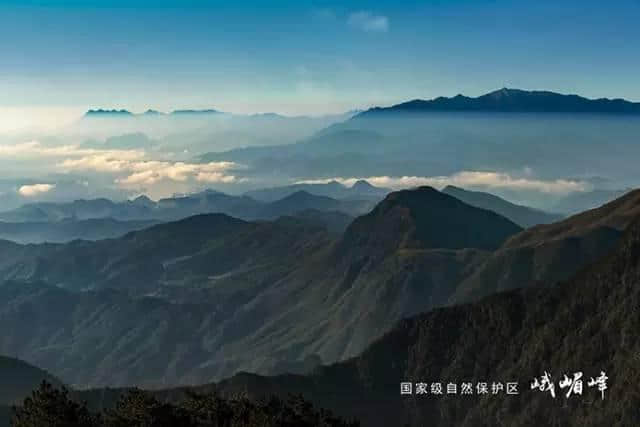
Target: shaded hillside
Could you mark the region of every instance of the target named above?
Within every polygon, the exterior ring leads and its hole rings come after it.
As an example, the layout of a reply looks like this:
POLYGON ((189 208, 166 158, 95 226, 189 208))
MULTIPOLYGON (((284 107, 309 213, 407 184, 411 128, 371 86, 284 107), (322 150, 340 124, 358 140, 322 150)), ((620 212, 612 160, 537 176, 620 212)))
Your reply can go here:
POLYGON ((493 247, 520 228, 497 214, 470 206, 432 189, 426 188, 391 195, 369 216, 358 219, 340 241, 335 241, 323 229, 300 220, 249 223, 221 215, 198 216, 132 233, 120 239, 97 242, 75 242, 65 245, 38 245, 22 246, 6 242, 0 244, 2 278, 41 283, 0 286, 0 319, 10 332, 0 339, 0 351, 9 351, 61 375, 68 383, 84 385, 132 385, 162 386, 202 382, 227 376, 240 370, 266 373, 303 372, 323 362, 336 361, 356 354, 400 319, 446 303, 456 287, 489 254, 481 247, 493 247), (454 240, 443 237, 443 230, 453 230, 454 240), (99 292, 74 292, 88 288, 99 292))
POLYGON ((640 342, 637 338, 640 312, 640 222, 636 221, 610 255, 558 286, 525 292, 513 291, 489 297, 477 303, 440 309, 402 321, 389 333, 366 349, 363 354, 349 361, 320 369, 310 376, 284 376, 266 378, 242 374, 219 384, 219 388, 228 393, 247 391, 254 395, 300 391, 317 404, 332 408, 342 414, 359 416, 365 426, 381 426, 398 425, 423 426, 426 419, 433 426, 477 426, 482 425, 529 426, 549 424, 568 426, 637 425, 640 421, 640 393, 637 385, 640 380, 640 342), (401 381, 420 382, 469 382, 474 383, 473 396, 400 395, 399 385, 401 381), (475 384, 482 382, 519 382, 519 395, 476 395, 475 384), (565 398, 567 389, 559 389, 559 379, 578 371, 584 374, 584 393, 565 398), (547 370, 555 383, 557 397, 530 388, 534 378, 540 378, 547 370), (604 400, 599 390, 587 385, 588 380, 599 375, 603 370, 609 378, 604 400))
POLYGON ((67 203, 38 203, 28 204, 16 209, 0 213, 0 226, 0 237, 21 242, 68 241, 77 238, 92 240, 118 236, 121 230, 130 231, 162 221, 174 221, 201 214, 221 213, 249 221, 274 219, 280 216, 289 216, 308 209, 326 212, 340 212, 351 216, 355 216, 368 212, 379 199, 371 196, 371 192, 360 183, 361 190, 351 191, 350 195, 363 194, 363 199, 349 198, 339 199, 313 194, 300 190, 273 201, 265 202, 258 201, 246 196, 234 196, 210 190, 183 196, 162 199, 156 202, 143 195, 133 200, 117 202, 106 199, 78 200, 67 203))
POLYGON ((640 191, 634 191, 598 209, 590 210, 553 224, 535 226, 509 238, 499 250, 495 252, 470 276, 460 284, 455 294, 451 299, 451 303, 471 300, 498 291, 516 288, 551 284, 568 278, 584 266, 589 264, 607 253, 617 242, 622 232, 634 218, 640 215, 640 191))
POLYGON ((580 213, 557 223, 535 227, 525 231, 511 238, 505 243, 505 247, 512 248, 528 245, 532 245, 551 240, 562 239, 578 236, 589 230, 606 227, 620 231, 626 228, 630 223, 640 212, 640 190, 634 190, 600 207, 580 213))
POLYGON ((297 212, 294 217, 300 220, 307 221, 313 224, 319 224, 327 228, 331 232, 339 234, 343 233, 353 220, 353 217, 338 211, 321 211, 314 209, 309 209, 297 212))
POLYGON ((344 250, 351 250, 355 247, 361 247, 366 250, 394 251, 400 249, 419 249, 436 248, 451 249, 474 248, 492 250, 500 246, 506 238, 520 231, 520 227, 503 217, 491 211, 473 207, 453 197, 441 193, 430 187, 422 187, 415 190, 406 190, 395 192, 386 197, 372 212, 356 219, 346 232, 343 241, 344 250))
POLYGON ((408 113, 453 111, 496 112, 530 112, 553 113, 600 113, 623 114, 640 114, 640 103, 631 102, 621 99, 589 99, 575 95, 565 95, 548 91, 531 91, 503 88, 475 98, 458 95, 451 98, 441 97, 430 100, 414 100, 384 108, 377 107, 358 114, 355 119, 376 114, 393 113, 408 113))
POLYGON ((20 360, 4 356, 0 356, 0 394, 0 407, 3 405, 8 406, 21 402, 24 398, 28 396, 33 389, 37 388, 43 380, 56 385, 61 385, 60 381, 45 371, 20 360))
POLYGON ((108 288, 119 288, 135 295, 158 291, 162 286, 182 286, 193 284, 199 287, 220 286, 220 282, 239 280, 245 275, 255 275, 264 279, 273 275, 272 280, 293 267, 289 265, 283 265, 280 261, 294 255, 301 256, 327 244, 329 240, 325 231, 318 227, 303 224, 293 227, 271 222, 247 222, 220 214, 194 216, 177 222, 158 225, 144 230, 130 233, 120 238, 95 242, 77 241, 65 244, 19 245, 0 240, 0 274, 4 279, 34 281, 43 280, 50 284, 76 290, 108 288))
POLYGON ((98 240, 119 237, 131 231, 139 230, 157 224, 157 221, 120 221, 109 218, 102 219, 76 220, 63 220, 59 222, 26 222, 12 223, 0 222, 0 239, 9 240, 19 243, 39 243, 44 242, 63 243, 78 239, 91 240, 98 240))
POLYGON ((447 186, 441 192, 453 196, 466 203, 473 206, 493 211, 509 219, 523 228, 527 228, 535 225, 555 222, 561 219, 562 215, 553 214, 524 206, 511 203, 499 197, 486 192, 472 191, 467 190, 453 186, 447 186))
POLYGON ((305 372, 322 363, 330 363, 358 355, 399 320, 444 305, 484 296, 498 289, 553 283, 578 271, 617 242, 621 232, 608 225, 622 226, 629 219, 635 202, 623 199, 616 203, 617 209, 605 209, 559 223, 537 227, 509 237, 520 228, 493 212, 471 206, 429 187, 391 194, 368 215, 356 219, 340 239, 332 238, 324 229, 295 218, 283 218, 275 222, 250 223, 221 215, 198 216, 174 223, 160 225, 110 241, 22 246, 7 242, 0 243, 0 271, 4 277, 42 283, 0 285, 0 320, 7 328, 0 340, 0 352, 11 353, 54 372, 68 383, 89 386, 138 384, 153 387, 200 383, 219 379, 240 371, 263 373, 305 372), (573 220, 579 225, 577 234, 556 240, 573 220), (532 243, 512 248, 509 243, 521 240, 532 243), (536 230, 542 230, 540 239, 526 237, 536 230), (87 288, 99 290, 94 292, 75 292, 87 288))

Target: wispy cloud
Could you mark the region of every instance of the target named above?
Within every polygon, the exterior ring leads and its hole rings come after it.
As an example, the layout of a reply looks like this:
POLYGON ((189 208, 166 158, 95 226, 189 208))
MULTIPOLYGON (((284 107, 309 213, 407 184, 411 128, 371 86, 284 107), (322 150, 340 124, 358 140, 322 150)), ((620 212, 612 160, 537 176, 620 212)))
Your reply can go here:
POLYGON ((327 179, 299 181, 306 183, 324 183, 334 180, 348 186, 352 185, 357 181, 363 179, 374 185, 395 189, 410 188, 420 186, 430 186, 441 188, 447 185, 452 185, 470 188, 496 189, 503 190, 535 191, 548 194, 561 195, 588 190, 590 184, 580 181, 563 179, 545 180, 528 177, 514 177, 507 173, 476 171, 462 171, 449 176, 435 176, 431 177, 419 176, 395 176, 349 177, 350 178, 339 177, 327 179))
POLYGON ((389 21, 388 17, 381 15, 376 15, 369 11, 360 11, 349 14, 347 22, 350 26, 357 29, 367 32, 387 32, 389 29, 389 21))
POLYGON ((90 156, 98 155, 129 160, 142 158, 146 154, 141 150, 103 150, 90 148, 86 148, 75 145, 68 145, 46 146, 37 141, 32 141, 23 143, 6 145, 0 145, 0 159, 39 157, 47 157, 51 158, 60 157, 67 157, 90 156))
POLYGON ((18 191, 19 194, 25 197, 34 197, 42 194, 47 193, 55 188, 55 184, 33 184, 31 185, 24 185, 19 188, 18 191))
POLYGON ((228 172, 235 169, 241 169, 241 166, 232 162, 214 162, 201 164, 178 162, 146 161, 148 162, 131 162, 128 166, 130 173, 124 177, 116 179, 116 183, 126 188, 131 188, 144 187, 156 184, 162 181, 185 182, 192 180, 199 182, 214 183, 232 183, 241 181, 241 179, 228 172))
MULTIPOLYGON (((242 180, 229 171, 244 169, 241 165, 231 162, 192 163, 188 162, 148 159, 144 150, 103 150, 73 145, 45 146, 36 141, 12 145, 0 145, 0 159, 28 158, 45 159, 54 170, 66 173, 76 172, 109 174, 113 176, 114 183, 122 188, 134 190, 163 182, 186 183, 228 183, 242 182, 242 180)), ((51 190, 48 184, 39 184, 35 186, 23 186, 20 190, 20 194, 31 197, 51 190)))

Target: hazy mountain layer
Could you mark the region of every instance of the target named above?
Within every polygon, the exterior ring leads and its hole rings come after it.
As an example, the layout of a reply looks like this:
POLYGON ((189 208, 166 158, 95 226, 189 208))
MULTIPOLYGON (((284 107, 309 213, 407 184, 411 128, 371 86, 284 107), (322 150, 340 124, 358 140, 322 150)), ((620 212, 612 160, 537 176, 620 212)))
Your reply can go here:
POLYGON ((453 196, 466 203, 473 206, 493 211, 509 219, 524 228, 530 227, 534 225, 551 223, 560 220, 562 216, 511 203, 501 198, 485 192, 471 191, 452 186, 447 186, 442 191, 446 194, 453 196))
POLYGON ((254 179, 273 175, 274 170, 282 180, 298 180, 345 178, 396 177, 438 178, 438 182, 460 186, 483 185, 482 181, 455 181, 455 175, 462 171, 508 172, 513 179, 486 190, 522 204, 539 207, 553 212, 565 210, 553 207, 569 193, 586 191, 591 188, 590 177, 601 177, 607 180, 607 185, 625 188, 635 184, 636 167, 632 160, 640 155, 636 137, 640 132, 640 115, 553 113, 430 112, 421 114, 380 114, 359 117, 331 126, 313 137, 295 144, 248 148, 207 154, 199 157, 201 161, 231 161, 248 166, 246 174, 254 179), (571 181, 579 184, 563 184, 557 180, 571 181), (547 184, 557 188, 548 189, 547 184))
POLYGON ((221 215, 200 216, 131 233, 123 238, 98 242, 76 242, 64 245, 2 245, 1 278, 41 283, 2 285, 0 320, 8 330, 0 339, 0 352, 13 354, 51 370, 70 383, 84 385, 127 385, 164 386, 200 383, 225 377, 240 370, 263 373, 304 372, 315 366, 356 356, 399 320, 437 307, 483 296, 501 289, 553 283, 578 271, 617 242, 622 228, 634 218, 636 192, 604 208, 557 223, 525 230, 493 212, 471 206, 431 188, 392 193, 369 214, 355 220, 340 239, 330 236, 325 230, 296 219, 284 218, 275 222, 250 223, 221 215), (97 289, 93 292, 76 292, 81 289, 97 289))
POLYGON ((374 186, 363 180, 355 182, 353 186, 348 187, 336 181, 332 181, 325 184, 295 184, 287 186, 269 188, 250 191, 244 194, 250 197, 261 201, 270 202, 278 200, 300 191, 304 191, 312 194, 329 197, 336 199, 345 199, 364 200, 371 199, 380 200, 390 192, 390 189, 383 188, 374 186))
POLYGON ((370 194, 360 199, 342 199, 338 200, 300 190, 288 194, 281 199, 269 202, 259 202, 247 196, 233 196, 209 190, 185 196, 162 199, 156 202, 143 195, 131 201, 117 202, 106 199, 78 200, 68 203, 31 203, 10 211, 0 213, 0 220, 9 224, 0 224, 0 237, 20 242, 67 241, 77 238, 93 240, 118 236, 129 230, 135 230, 159 221, 172 221, 199 214, 222 213, 246 220, 275 219, 281 216, 294 216, 305 210, 313 210, 323 212, 337 212, 349 216, 355 216, 369 211, 379 199, 370 194))
POLYGON ((120 221, 108 218, 103 219, 73 220, 63 220, 59 222, 28 222, 12 223, 0 222, 0 239, 9 240, 19 243, 39 243, 43 242, 62 243, 78 239, 91 240, 98 240, 119 237, 129 232, 146 228, 157 223, 157 221, 120 221))

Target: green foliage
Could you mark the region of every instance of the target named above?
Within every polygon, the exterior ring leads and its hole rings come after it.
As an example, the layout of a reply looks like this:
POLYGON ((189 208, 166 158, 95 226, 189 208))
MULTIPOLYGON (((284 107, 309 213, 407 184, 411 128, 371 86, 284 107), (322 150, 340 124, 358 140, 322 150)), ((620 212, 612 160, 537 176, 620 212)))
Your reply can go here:
POLYGON ((106 410, 103 414, 91 414, 84 404, 81 405, 69 399, 66 389, 59 390, 45 382, 25 400, 22 407, 14 408, 13 427, 183 427, 359 427, 358 421, 346 421, 322 409, 318 410, 301 396, 292 396, 285 400, 275 397, 258 401, 254 401, 245 397, 223 398, 215 393, 203 394, 188 393, 185 399, 177 403, 161 402, 151 394, 137 389, 131 390, 120 398, 114 408, 106 410))
POLYGON ((141 390, 136 389, 131 391, 120 399, 113 410, 106 411, 104 418, 104 425, 111 427, 154 427, 191 426, 190 418, 184 409, 167 403, 162 403, 141 390))
POLYGON ((68 392, 65 388, 59 389, 55 388, 50 384, 43 381, 38 389, 32 392, 31 396, 25 399, 22 406, 14 408, 12 426, 17 427, 91 427, 100 425, 100 421, 98 417, 90 413, 85 404, 79 404, 69 399, 68 392))

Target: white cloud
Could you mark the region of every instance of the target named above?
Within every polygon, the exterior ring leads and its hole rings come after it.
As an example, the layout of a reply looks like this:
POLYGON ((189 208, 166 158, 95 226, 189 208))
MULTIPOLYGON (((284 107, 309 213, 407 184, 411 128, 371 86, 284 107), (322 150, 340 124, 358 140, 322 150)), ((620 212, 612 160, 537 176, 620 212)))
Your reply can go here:
POLYGON ((25 197, 34 197, 44 193, 47 193, 55 188, 55 184, 34 184, 30 185, 24 185, 19 188, 18 193, 25 197))
POLYGON ((499 172, 467 171, 462 171, 452 175, 428 177, 420 176, 401 176, 397 177, 387 176, 357 177, 345 178, 341 177, 319 180, 299 181, 303 183, 324 183, 334 180, 348 186, 353 185, 357 180, 365 179, 373 185, 395 189, 410 188, 420 186, 430 186, 438 188, 442 188, 448 185, 452 185, 469 188, 499 189, 503 190, 507 189, 523 191, 534 191, 548 194, 563 195, 575 192, 587 191, 590 187, 586 182, 566 179, 545 180, 530 178, 514 177, 508 174, 499 172))
POLYGON ((350 26, 366 32, 387 32, 389 29, 389 20, 386 16, 380 15, 376 15, 368 11, 359 11, 350 14, 347 21, 350 26))
POLYGON ((124 159, 130 160, 144 157, 144 151, 140 150, 102 150, 89 148, 85 148, 73 145, 46 146, 37 141, 30 141, 30 142, 8 145, 0 145, 0 158, 22 158, 38 156, 41 157, 71 157, 101 155, 106 157, 124 159))
POLYGON ((116 183, 124 187, 133 188, 148 186, 155 184, 162 181, 185 182, 192 180, 200 182, 215 183, 232 183, 241 181, 236 176, 228 173, 227 171, 241 169, 241 166, 232 162, 213 162, 201 164, 195 163, 152 161, 143 161, 141 162, 131 162, 125 166, 130 173, 125 177, 116 179, 116 183))
MULTIPOLYGON (((44 168, 50 168, 67 173, 78 172, 112 174, 115 184, 122 188, 134 190, 145 189, 155 184, 178 183, 186 185, 197 182, 202 183, 222 183, 226 184, 245 181, 227 172, 244 168, 240 165, 233 162, 192 163, 180 161, 148 159, 144 150, 133 149, 117 150, 105 150, 72 145, 45 146, 36 140, 24 143, 9 145, 0 145, 0 159, 35 159, 44 160, 45 164, 44 168)), ((30 197, 53 189, 44 184, 37 186, 23 186, 20 190, 20 194, 30 197)))

